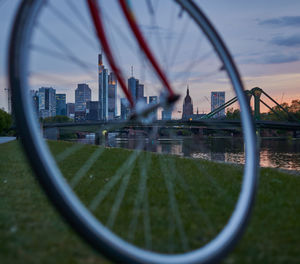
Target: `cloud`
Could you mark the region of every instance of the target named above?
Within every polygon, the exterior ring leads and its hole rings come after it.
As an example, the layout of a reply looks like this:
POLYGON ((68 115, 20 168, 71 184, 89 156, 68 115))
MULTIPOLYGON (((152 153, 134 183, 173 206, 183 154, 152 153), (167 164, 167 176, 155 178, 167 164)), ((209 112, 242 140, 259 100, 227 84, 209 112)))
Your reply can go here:
POLYGON ((267 64, 274 64, 287 63, 299 61, 299 56, 289 55, 281 54, 278 54, 274 55, 267 56, 264 58, 264 62, 267 64))
POLYGON ((287 26, 292 26, 296 27, 300 26, 300 16, 285 16, 281 17, 270 19, 263 20, 259 22, 259 25, 264 25, 275 26, 279 27, 278 26, 282 27, 287 26))
POLYGON ((271 40, 271 44, 274 44, 279 46, 292 47, 300 47, 300 35, 292 35, 294 36, 282 37, 275 37, 271 40))

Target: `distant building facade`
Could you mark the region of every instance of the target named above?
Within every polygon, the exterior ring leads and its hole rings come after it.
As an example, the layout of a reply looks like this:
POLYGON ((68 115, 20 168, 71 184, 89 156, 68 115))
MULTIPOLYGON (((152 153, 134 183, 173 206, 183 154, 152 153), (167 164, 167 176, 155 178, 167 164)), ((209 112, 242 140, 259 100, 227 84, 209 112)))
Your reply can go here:
POLYGON ((83 83, 84 84, 78 84, 77 88, 75 91, 75 112, 85 112, 86 108, 86 103, 87 101, 91 101, 91 90, 88 85, 83 83))
POLYGON ((76 118, 75 117, 75 103, 67 103, 67 116, 72 119, 76 118))
POLYGON ((165 109, 167 110, 163 110, 162 113, 162 120, 171 120, 172 118, 172 109, 165 109))
MULTIPOLYGON (((158 96, 149 96, 149 105, 153 104, 157 104, 158 102, 158 96)), ((153 111, 153 115, 155 120, 157 120, 157 109, 153 111)))
POLYGON ((66 94, 56 94, 56 115, 66 116, 67 115, 66 102, 66 94))
POLYGON ((116 73, 111 72, 108 77, 108 120, 114 120, 117 115, 117 78, 115 74, 116 73))
MULTIPOLYGON (((225 103, 225 91, 214 91, 212 92, 211 93, 211 111, 212 111, 219 107, 225 103)), ((225 109, 222 110, 213 116, 213 118, 220 118, 225 116, 225 109)))
POLYGON ((183 106, 182 119, 184 120, 188 120, 192 117, 193 113, 193 103, 191 98, 189 94, 189 89, 187 86, 187 91, 186 96, 184 100, 183 106))
POLYGON ((56 90, 51 87, 40 87, 38 93, 38 101, 39 101, 38 105, 39 113, 39 117, 44 118, 50 117, 54 117, 56 114, 56 90))
POLYGON ((38 91, 32 90, 30 90, 30 96, 32 99, 33 105, 33 109, 36 115, 39 116, 39 96, 38 91))
POLYGON ((121 117, 120 115, 121 120, 127 120, 129 118, 130 114, 130 104, 127 98, 122 98, 120 99, 121 111, 121 117))
POLYGON ((86 105, 86 120, 94 121, 99 120, 99 102, 97 101, 88 101, 86 105))
POLYGON ((99 111, 99 119, 102 120, 108 120, 108 70, 104 67, 103 62, 102 54, 99 54, 98 57, 98 91, 99 111))

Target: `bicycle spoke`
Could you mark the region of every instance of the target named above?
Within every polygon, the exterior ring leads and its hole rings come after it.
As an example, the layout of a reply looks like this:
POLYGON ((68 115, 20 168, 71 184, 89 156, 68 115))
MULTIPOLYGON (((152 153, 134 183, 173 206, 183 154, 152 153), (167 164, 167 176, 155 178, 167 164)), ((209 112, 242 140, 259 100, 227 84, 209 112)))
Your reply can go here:
POLYGON ((55 157, 57 162, 59 163, 63 161, 71 155, 80 150, 85 145, 81 144, 74 144, 74 145, 68 148, 62 152, 56 155, 55 157))
POLYGON ((128 169, 132 167, 135 161, 138 157, 140 153, 141 152, 137 150, 135 151, 134 151, 118 170, 116 172, 114 176, 112 176, 108 183, 102 188, 94 198, 90 204, 89 207, 94 212, 97 208, 109 193, 110 191, 117 183, 121 178, 128 170, 128 169))
MULTIPOLYGON (((87 63, 86 63, 80 59, 77 58, 64 44, 42 25, 39 25, 40 28, 42 33, 43 34, 63 53, 76 65, 78 65, 81 69, 89 74, 93 73, 94 71, 94 69, 87 63)), ((92 76, 93 79, 94 77, 94 75, 90 75, 92 76)))
POLYGON ((75 174, 70 182, 70 185, 74 190, 80 181, 86 174, 91 168, 94 164, 99 158, 103 152, 104 150, 104 148, 97 148, 92 154, 86 161, 83 165, 75 174))
POLYGON ((53 5, 49 2, 48 6, 55 16, 59 18, 65 24, 75 33, 78 35, 79 39, 80 39, 86 42, 91 48, 95 49, 99 48, 93 44, 95 40, 93 39, 78 27, 66 16, 58 9, 53 5))
POLYGON ((171 213, 174 218, 180 237, 183 250, 186 251, 189 249, 188 242, 183 225, 180 213, 178 207, 175 195, 172 175, 167 172, 165 165, 162 161, 163 161, 162 157, 160 160, 160 164, 161 170, 164 176, 165 183, 168 194, 169 202, 171 213))
MULTIPOLYGON (((131 242, 132 241, 134 240, 137 223, 141 208, 142 207, 143 199, 145 199, 145 193, 147 186, 147 172, 149 165, 149 158, 151 159, 147 154, 147 157, 145 157, 146 161, 141 159, 143 158, 141 156, 140 160, 140 164, 139 162, 140 170, 140 178, 138 187, 138 191, 136 197, 132 214, 133 216, 129 226, 128 238, 131 242)), ((146 156, 146 154, 143 155, 146 156)))

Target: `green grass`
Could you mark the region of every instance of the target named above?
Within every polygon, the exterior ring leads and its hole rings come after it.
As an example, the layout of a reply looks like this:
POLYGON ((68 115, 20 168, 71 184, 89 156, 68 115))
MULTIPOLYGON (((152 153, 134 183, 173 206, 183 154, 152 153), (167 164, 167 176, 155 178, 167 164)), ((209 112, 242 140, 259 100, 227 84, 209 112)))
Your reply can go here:
MULTIPOLYGON (((148 202, 152 233, 151 248, 166 251, 182 251, 181 235, 169 205, 169 191, 173 190, 184 230, 188 239, 189 247, 194 248, 204 243, 216 233, 228 219, 228 210, 232 208, 240 187, 241 167, 169 156, 163 162, 162 167, 169 167, 172 173, 165 177, 160 166, 159 155, 152 154, 148 156, 152 168, 148 174, 147 186, 148 202), (201 211, 208 217, 212 227, 205 218, 201 211), (197 208, 192 199, 196 204, 200 204, 202 208, 197 208), (186 195, 186 188, 188 188, 190 195, 186 195), (171 187, 167 182, 172 182, 171 187), (208 175, 214 175, 213 179, 208 175)), ((17 141, 0 145, 0 263, 109 263, 93 251, 68 227, 49 203, 35 180, 17 141)), ((257 199, 250 225, 241 241, 231 254, 225 259, 224 263, 300 263, 300 201, 298 193, 300 189, 300 177, 271 169, 262 169, 257 199)), ((74 189, 83 202, 89 205, 101 188, 111 181, 117 169, 128 157, 133 152, 117 149, 105 149, 100 157, 102 162, 98 162, 88 170, 88 177, 84 177, 74 189)), ((128 235, 128 227, 133 225, 132 220, 134 213, 133 209, 140 184, 140 172, 139 161, 147 158, 146 153, 141 153, 132 169, 125 195, 113 225, 113 230, 126 239, 128 235)), ((67 179, 72 179, 75 174, 98 148, 94 146, 84 146, 80 149, 67 157, 60 163, 61 169, 67 179)), ((111 195, 105 198, 101 204, 101 210, 96 210, 95 214, 105 223, 110 223, 109 216, 116 196, 120 195, 121 182, 127 177, 122 176, 120 180, 111 190, 111 195)), ((142 246, 149 246, 144 235, 143 222, 145 209, 145 204, 139 206, 135 237, 132 242, 142 246)), ((62 153, 73 144, 62 142, 51 142, 50 146, 54 154, 62 153)))

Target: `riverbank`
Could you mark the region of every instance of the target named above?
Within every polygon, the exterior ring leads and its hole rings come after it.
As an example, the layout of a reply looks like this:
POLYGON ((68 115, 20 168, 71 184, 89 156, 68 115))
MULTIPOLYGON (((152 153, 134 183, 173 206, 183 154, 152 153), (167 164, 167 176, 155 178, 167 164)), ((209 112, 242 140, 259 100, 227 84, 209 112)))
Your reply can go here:
MULTIPOLYGON (((0 194, 1 198, 0 207, 0 263, 108 263, 100 256, 87 247, 61 219, 49 203, 35 180, 17 141, 0 145, 0 194)), ((226 258, 225 263, 299 263, 300 257, 299 251, 300 245, 300 201, 298 193, 300 188, 300 178, 274 169, 262 168, 261 172, 257 200, 249 226, 241 241, 232 253, 226 258)), ((53 145, 59 153, 62 144, 71 144, 58 142, 53 145)), ((95 146, 85 146, 83 151, 88 151, 95 148, 95 146)), ((236 189, 235 182, 232 182, 232 189, 236 189)), ((195 227, 200 230, 200 225, 195 227)), ((73 162, 73 166, 78 165, 73 162)))

